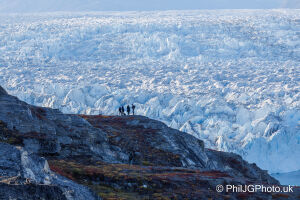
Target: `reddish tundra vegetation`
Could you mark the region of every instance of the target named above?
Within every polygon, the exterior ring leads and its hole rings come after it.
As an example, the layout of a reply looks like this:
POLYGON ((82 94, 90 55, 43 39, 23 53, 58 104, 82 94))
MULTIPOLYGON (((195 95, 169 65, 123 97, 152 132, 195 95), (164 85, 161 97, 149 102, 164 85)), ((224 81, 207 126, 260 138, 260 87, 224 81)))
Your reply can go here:
POLYGON ((247 199, 300 199, 299 189, 295 188, 294 193, 219 193, 215 190, 217 185, 241 185, 252 184, 279 185, 278 181, 273 178, 265 171, 252 164, 248 163, 236 154, 217 151, 205 148, 204 142, 186 133, 170 128, 161 122, 141 116, 110 116, 66 115, 58 110, 33 106, 21 101, 15 97, 8 95, 0 86, 0 150, 2 154, 0 158, 0 172, 5 175, 4 180, 0 184, 0 197, 22 199, 27 199, 31 196, 26 189, 28 183, 35 193, 35 199, 42 199, 48 195, 55 199, 71 199, 64 194, 72 194, 74 199, 90 199, 119 200, 144 200, 148 199, 161 200, 195 200, 208 199, 219 200, 228 199, 232 200, 247 199), (45 191, 41 192, 40 188, 51 188, 57 192, 53 193, 45 191), (9 182, 13 179, 18 180, 18 187, 9 182), (13 150, 15 154, 6 154, 13 150), (47 168, 47 161, 52 172, 47 168), (16 192, 17 187, 23 192, 16 192), (53 172, 62 175, 57 177, 53 172), (10 190, 3 190, 6 186, 10 190), (26 193, 26 198, 21 195, 26 193), (14 167, 17 162, 18 168, 14 167))
MULTIPOLYGON (((50 168, 54 171, 73 180, 74 181, 89 187, 105 200, 111 200, 116 199, 120 200, 131 199, 156 199, 160 200, 175 199, 248 199, 252 197, 259 199, 269 198, 274 199, 281 199, 292 198, 287 194, 261 194, 239 193, 235 194, 223 193, 217 193, 215 187, 217 183, 223 184, 238 183, 239 180, 225 172, 214 170, 187 169, 180 166, 180 156, 175 153, 163 151, 150 144, 161 130, 143 126, 143 120, 139 120, 139 125, 131 122, 137 119, 133 116, 122 117, 116 116, 95 116, 79 115, 94 126, 108 133, 109 143, 118 146, 129 153, 132 151, 139 153, 133 156, 133 161, 129 164, 111 164, 102 162, 98 162, 87 165, 79 160, 75 161, 57 160, 49 160, 50 168)), ((245 170, 241 161, 230 157, 228 161, 241 170, 245 170)), ((249 184, 256 183, 250 178, 245 181, 249 184)), ((217 152, 213 150, 206 151, 217 152)))

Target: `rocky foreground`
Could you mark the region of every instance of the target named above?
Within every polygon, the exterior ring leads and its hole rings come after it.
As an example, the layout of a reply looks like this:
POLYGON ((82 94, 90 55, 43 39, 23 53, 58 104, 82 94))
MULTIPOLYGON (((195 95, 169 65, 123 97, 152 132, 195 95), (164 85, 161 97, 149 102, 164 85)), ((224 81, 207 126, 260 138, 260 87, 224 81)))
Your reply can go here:
POLYGON ((249 164, 236 154, 215 151, 205 148, 203 141, 199 140, 188 134, 170 128, 160 122, 140 116, 105 116, 65 115, 58 110, 33 106, 21 101, 15 97, 8 95, 4 89, 0 87, 0 199, 85 199, 209 199, 300 199, 300 192, 298 188, 294 188, 294 193, 217 193, 215 187, 220 184, 224 185, 228 184, 239 185, 252 184, 279 185, 278 181, 271 177, 267 172, 260 169, 254 164, 249 164))

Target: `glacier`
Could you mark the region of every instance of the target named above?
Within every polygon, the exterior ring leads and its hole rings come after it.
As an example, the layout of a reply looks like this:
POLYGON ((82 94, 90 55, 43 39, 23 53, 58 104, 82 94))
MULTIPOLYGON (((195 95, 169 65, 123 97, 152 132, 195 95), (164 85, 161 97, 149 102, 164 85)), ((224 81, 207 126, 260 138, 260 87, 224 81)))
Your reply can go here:
POLYGON ((136 104, 138 114, 162 121, 172 128, 179 129, 205 141, 206 146, 213 149, 238 153, 250 162, 255 162, 260 167, 273 173, 285 173, 300 170, 300 9, 277 10, 212 10, 190 11, 116 12, 66 12, 30 14, 0 14, 0 84, 10 93, 31 104, 56 108, 67 113, 96 114, 118 114, 119 105, 136 104))

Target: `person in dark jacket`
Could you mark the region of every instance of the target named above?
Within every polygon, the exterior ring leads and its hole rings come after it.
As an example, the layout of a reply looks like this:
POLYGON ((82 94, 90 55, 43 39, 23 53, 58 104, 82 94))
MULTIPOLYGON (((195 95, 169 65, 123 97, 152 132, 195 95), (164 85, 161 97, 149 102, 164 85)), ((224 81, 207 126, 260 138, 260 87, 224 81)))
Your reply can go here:
POLYGON ((119 115, 122 115, 122 109, 123 108, 119 107, 119 115))
POLYGON ((130 107, 131 106, 127 105, 127 112, 129 116, 130 114, 130 107))
POLYGON ((126 115, 125 112, 124 106, 121 107, 122 115, 126 115))
POLYGON ((134 116, 135 112, 134 114, 135 109, 135 105, 133 104, 132 104, 132 112, 134 116))

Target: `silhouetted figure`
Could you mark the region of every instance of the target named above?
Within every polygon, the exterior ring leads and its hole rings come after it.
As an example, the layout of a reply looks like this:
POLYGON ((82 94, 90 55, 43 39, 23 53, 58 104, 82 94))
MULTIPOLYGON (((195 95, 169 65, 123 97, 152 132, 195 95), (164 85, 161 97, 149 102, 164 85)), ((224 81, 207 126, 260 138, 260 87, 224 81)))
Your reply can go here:
POLYGON ((123 108, 119 107, 119 115, 122 115, 122 109, 123 108))
POLYGON ((129 116, 130 114, 130 106, 128 104, 127 108, 127 112, 129 116))
POLYGON ((133 104, 132 104, 132 112, 134 116, 135 112, 134 114, 135 109, 135 105, 133 104))
POLYGON ((124 106, 121 107, 122 115, 126 115, 125 112, 124 106))

